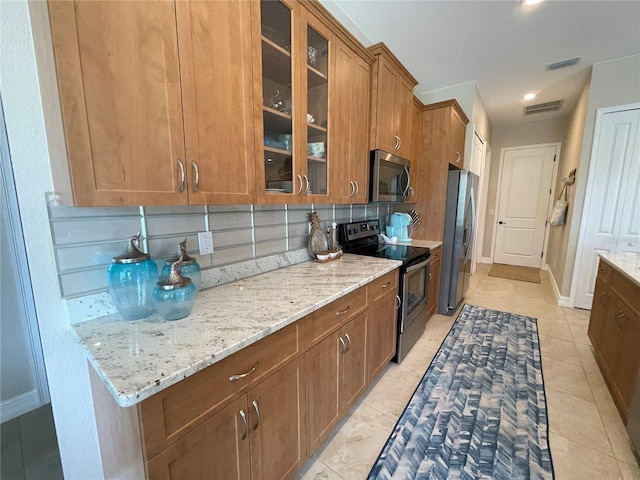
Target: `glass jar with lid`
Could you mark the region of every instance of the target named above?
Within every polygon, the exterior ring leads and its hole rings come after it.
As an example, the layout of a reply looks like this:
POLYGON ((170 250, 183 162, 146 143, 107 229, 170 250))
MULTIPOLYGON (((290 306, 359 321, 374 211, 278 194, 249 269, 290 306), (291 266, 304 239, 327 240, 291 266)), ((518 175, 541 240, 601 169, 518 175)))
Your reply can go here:
POLYGON ((178 244, 177 253, 173 256, 166 260, 162 270, 162 278, 166 279, 171 272, 172 264, 176 262, 181 258, 183 259, 182 263, 181 272, 182 276, 191 278, 192 281, 195 286, 197 293, 201 286, 201 268, 197 261, 194 258, 187 255, 186 246, 186 238, 178 244))
POLYGON ((107 271, 110 295, 120 315, 126 320, 133 320, 150 316, 154 311, 153 296, 153 288, 158 279, 158 271, 156 263, 151 259, 149 254, 142 252, 138 247, 140 240, 140 232, 138 234, 129 238, 129 244, 123 253, 113 258, 112 262, 107 271))
POLYGON ((182 257, 177 261, 172 263, 169 275, 164 279, 157 282, 153 292, 153 300, 159 314, 166 320, 177 320, 185 317, 190 314, 195 302, 196 294, 196 288, 190 277, 181 276, 181 269, 183 261, 182 257))

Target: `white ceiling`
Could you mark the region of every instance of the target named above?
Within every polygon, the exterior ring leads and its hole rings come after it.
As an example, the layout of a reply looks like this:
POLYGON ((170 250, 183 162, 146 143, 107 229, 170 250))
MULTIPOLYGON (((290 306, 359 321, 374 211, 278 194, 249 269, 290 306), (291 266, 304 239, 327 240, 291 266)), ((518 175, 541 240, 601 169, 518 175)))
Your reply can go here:
POLYGON ((564 99, 565 103, 560 113, 528 115, 525 120, 531 120, 567 115, 573 107, 593 64, 640 53, 640 1, 599 1, 551 0, 529 7, 522 6, 519 0, 481 1, 449 0, 333 0, 342 12, 329 8, 352 31, 349 19, 363 32, 354 32, 366 46, 383 41, 419 82, 415 92, 420 94, 469 82, 475 81, 493 126, 524 121, 523 110, 524 105, 564 99), (581 64, 548 72, 546 64, 573 57, 582 57, 581 64), (525 102, 522 97, 528 92, 536 92, 535 100, 525 102))

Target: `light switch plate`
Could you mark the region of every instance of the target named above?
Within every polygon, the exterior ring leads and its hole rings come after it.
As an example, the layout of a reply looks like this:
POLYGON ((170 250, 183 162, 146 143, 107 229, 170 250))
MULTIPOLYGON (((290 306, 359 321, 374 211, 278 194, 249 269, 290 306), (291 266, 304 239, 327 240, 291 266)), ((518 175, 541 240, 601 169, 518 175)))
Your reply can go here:
POLYGON ((204 232, 198 232, 199 254, 201 255, 212 254, 214 250, 212 236, 212 232, 208 231, 204 232))

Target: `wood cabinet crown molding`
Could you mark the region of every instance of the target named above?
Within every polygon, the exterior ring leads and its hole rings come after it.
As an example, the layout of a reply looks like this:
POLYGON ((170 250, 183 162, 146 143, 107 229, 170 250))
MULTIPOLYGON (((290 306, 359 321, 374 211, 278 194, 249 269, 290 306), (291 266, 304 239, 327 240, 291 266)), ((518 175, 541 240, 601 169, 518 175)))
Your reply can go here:
POLYGON ((456 99, 447 100, 430 104, 423 105, 423 111, 426 111, 438 109, 446 107, 451 107, 456 110, 459 115, 465 124, 469 124, 469 119, 459 104, 456 99))
POLYGON ((382 41, 369 47, 368 48, 369 52, 375 56, 384 55, 387 59, 393 63, 395 68, 404 76, 407 81, 411 83, 414 88, 419 82, 399 60, 392 52, 382 41))

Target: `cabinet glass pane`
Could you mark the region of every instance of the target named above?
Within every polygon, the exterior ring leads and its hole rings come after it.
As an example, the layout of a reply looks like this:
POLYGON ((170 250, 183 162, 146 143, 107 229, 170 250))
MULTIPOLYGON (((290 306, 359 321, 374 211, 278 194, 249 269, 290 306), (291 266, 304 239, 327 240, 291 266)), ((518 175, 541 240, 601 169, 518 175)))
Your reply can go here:
POLYGON ((327 157, 328 103, 329 48, 328 41, 309 25, 307 31, 307 163, 307 167, 310 183, 308 193, 319 194, 327 194, 327 157))
POLYGON ((265 187, 267 193, 291 193, 293 186, 293 139, 292 116, 293 112, 292 97, 292 64, 291 47, 292 17, 290 9, 278 1, 261 1, 262 67, 263 108, 265 187))

